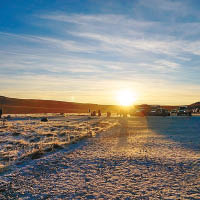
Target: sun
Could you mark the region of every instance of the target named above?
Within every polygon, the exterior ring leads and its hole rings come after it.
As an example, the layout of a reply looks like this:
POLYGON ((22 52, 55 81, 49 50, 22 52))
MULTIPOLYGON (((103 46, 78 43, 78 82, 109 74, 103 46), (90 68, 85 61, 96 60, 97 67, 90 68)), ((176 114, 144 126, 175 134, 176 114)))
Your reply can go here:
POLYGON ((135 102, 137 98, 136 99, 136 94, 130 90, 120 90, 122 91, 118 91, 117 94, 117 99, 118 103, 122 106, 130 106, 135 102))

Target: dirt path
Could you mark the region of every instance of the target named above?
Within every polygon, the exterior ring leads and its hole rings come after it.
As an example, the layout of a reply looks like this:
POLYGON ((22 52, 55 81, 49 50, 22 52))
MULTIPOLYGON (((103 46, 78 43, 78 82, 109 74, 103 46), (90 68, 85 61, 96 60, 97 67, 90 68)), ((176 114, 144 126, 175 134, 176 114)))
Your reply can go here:
MULTIPOLYGON (((7 182, 7 189, 0 189, 1 199, 83 199, 200 199, 200 153, 199 149, 194 150, 191 142, 195 135, 191 135, 184 138, 185 143, 181 140, 177 142, 178 135, 163 134, 161 129, 157 131, 151 127, 148 121, 144 118, 129 118, 128 120, 124 119, 120 119, 120 126, 101 134, 96 137, 80 143, 75 146, 70 151, 61 151, 31 162, 25 166, 19 168, 1 178, 7 182)), ((163 119, 157 118, 157 122, 161 128, 166 126, 167 122, 163 119)))

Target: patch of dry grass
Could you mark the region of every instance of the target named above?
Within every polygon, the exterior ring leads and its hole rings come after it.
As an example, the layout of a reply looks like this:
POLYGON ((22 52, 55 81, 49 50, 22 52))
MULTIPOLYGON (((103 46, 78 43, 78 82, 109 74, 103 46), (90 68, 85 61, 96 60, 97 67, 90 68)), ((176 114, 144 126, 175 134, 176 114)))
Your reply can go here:
POLYGON ((8 120, 4 126, 0 128, 0 165, 1 169, 0 172, 3 172, 5 167, 12 165, 16 163, 20 163, 26 160, 31 159, 37 159, 49 152, 55 151, 64 148, 71 143, 75 143, 86 138, 95 136, 96 134, 109 128, 115 124, 112 122, 104 122, 99 118, 92 118, 88 121, 88 116, 73 116, 72 119, 64 117, 60 121, 55 118, 55 120, 49 120, 46 122, 41 122, 39 118, 34 118, 14 120, 8 120))

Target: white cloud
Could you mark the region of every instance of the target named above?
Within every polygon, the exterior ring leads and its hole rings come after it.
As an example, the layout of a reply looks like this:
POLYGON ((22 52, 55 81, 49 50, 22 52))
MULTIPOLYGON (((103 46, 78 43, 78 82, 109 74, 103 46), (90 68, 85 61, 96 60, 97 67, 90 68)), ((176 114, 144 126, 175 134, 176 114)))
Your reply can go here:
MULTIPOLYGON (((195 35, 199 35, 200 29, 196 28, 199 24, 191 23, 166 23, 135 20, 126 16, 120 15, 63 15, 59 14, 59 15, 54 14, 50 15, 40 16, 41 17, 49 20, 64 21, 73 23, 78 25, 73 29, 62 30, 75 36, 83 38, 88 39, 88 41, 94 40, 99 43, 95 43, 96 49, 98 51, 102 50, 104 52, 112 52, 130 56, 130 54, 137 54, 142 52, 140 51, 147 51, 151 52, 155 54, 164 54, 175 57, 179 58, 185 52, 189 52, 193 54, 197 54, 199 49, 192 47, 188 48, 188 46, 194 46, 197 40, 189 41, 184 38, 191 34, 195 35)), ((166 2, 164 4, 171 5, 166 8, 171 8, 174 3, 170 1, 166 2)))
MULTIPOLYGON (((0 91, 4 94, 8 94, 15 90, 23 92, 34 91, 36 96, 38 90, 42 90, 46 96, 51 96, 49 92, 53 91, 61 96, 65 90, 70 97, 73 92, 79 94, 79 97, 75 96, 76 100, 82 97, 86 98, 86 94, 91 95, 96 92, 101 96, 106 93, 119 89, 126 86, 139 91, 143 91, 147 96, 156 89, 156 92, 160 92, 164 95, 163 89, 165 85, 169 85, 169 90, 175 87, 180 89, 179 84, 183 79, 181 75, 187 67, 190 67, 189 61, 192 61, 193 57, 200 55, 200 43, 197 38, 187 39, 189 35, 198 36, 200 29, 195 29, 199 24, 185 23, 179 23, 169 24, 165 23, 136 20, 130 17, 121 15, 108 15, 58 14, 57 13, 39 16, 44 20, 50 20, 52 25, 56 24, 56 29, 51 29, 52 35, 22 35, 0 32, 0 64, 1 76, 6 76, 5 78, 1 77, 0 83, 0 91), (189 29, 192 29, 192 33, 189 33, 189 29)), ((191 81, 193 77, 186 77, 186 81, 191 81)), ((159 95, 154 94, 158 100, 159 95)), ((167 9, 173 4, 170 3, 167 9)))
POLYGON ((156 60, 155 63, 157 65, 162 69, 166 71, 172 71, 176 70, 180 68, 180 64, 173 62, 172 62, 165 60, 156 60))

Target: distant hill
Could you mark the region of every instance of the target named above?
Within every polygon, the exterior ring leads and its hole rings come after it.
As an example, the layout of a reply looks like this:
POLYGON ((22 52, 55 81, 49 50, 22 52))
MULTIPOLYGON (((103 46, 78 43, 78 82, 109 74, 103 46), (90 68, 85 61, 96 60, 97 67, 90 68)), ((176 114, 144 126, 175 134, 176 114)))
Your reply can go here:
MULTIPOLYGON (((48 100, 26 99, 11 98, 3 96, 0 96, 0 108, 3 108, 3 113, 6 114, 19 114, 40 113, 88 113, 89 108, 92 111, 97 110, 95 111, 101 110, 101 112, 105 112, 109 111, 113 112, 117 112, 120 110, 120 106, 112 105, 103 105, 84 103, 66 102, 62 101, 48 100)), ((197 102, 190 105, 189 106, 189 107, 194 108, 200 108, 200 102, 197 102)), ((178 108, 178 106, 162 106, 160 107, 170 110, 178 108)), ((144 105, 136 105, 135 108, 142 107, 140 106, 149 108, 152 106, 147 104, 142 104, 144 105)))
POLYGON ((197 103, 194 103, 190 105, 189 106, 189 107, 194 108, 200 108, 200 102, 195 102, 197 103))
POLYGON ((118 106, 108 105, 88 104, 81 103, 67 102, 62 101, 46 100, 26 99, 9 98, 9 97, 0 96, 0 108, 2 108, 4 114, 18 114, 39 113, 87 113, 90 108, 91 111, 96 110, 96 111, 100 109, 103 112, 112 111, 116 111, 120 108, 118 106))

